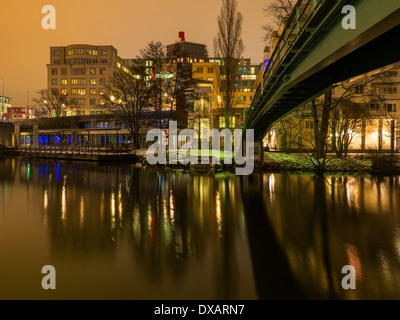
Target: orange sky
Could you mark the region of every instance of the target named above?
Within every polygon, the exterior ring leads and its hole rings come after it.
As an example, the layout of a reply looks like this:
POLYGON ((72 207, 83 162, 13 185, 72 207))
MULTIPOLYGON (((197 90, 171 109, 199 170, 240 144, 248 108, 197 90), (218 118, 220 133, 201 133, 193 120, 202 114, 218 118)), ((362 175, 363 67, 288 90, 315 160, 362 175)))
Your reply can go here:
MULTIPOLYGON (((185 31, 187 41, 197 42, 206 44, 211 56, 213 52, 213 39, 217 31, 217 17, 220 11, 222 0, 149 0, 145 1, 131 0, 0 0, 0 74, 5 80, 5 95, 11 97, 13 106, 26 106, 27 92, 31 99, 37 91, 46 87, 46 65, 49 61, 49 46, 62 46, 74 44, 112 45, 118 49, 119 56, 123 58, 134 58, 150 40, 161 41, 165 45, 178 41, 178 31, 185 31), (42 30, 41 22, 44 15, 41 11, 44 5, 53 5, 56 9, 56 30, 42 30)), ((243 14, 244 21, 243 30, 243 39, 246 48, 243 55, 252 58, 252 63, 261 63, 265 44, 262 40, 263 32, 261 27, 266 21, 262 8, 269 0, 238 0, 239 11, 243 14)), ((2 88, 0 78, 0 96, 2 88)))

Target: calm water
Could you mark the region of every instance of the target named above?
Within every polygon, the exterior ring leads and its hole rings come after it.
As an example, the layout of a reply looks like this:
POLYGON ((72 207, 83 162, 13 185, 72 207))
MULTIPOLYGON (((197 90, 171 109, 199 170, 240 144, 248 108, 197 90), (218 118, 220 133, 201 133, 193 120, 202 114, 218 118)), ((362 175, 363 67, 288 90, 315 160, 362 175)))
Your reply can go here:
POLYGON ((319 179, 304 175, 266 174, 242 178, 227 174, 195 177, 182 172, 158 172, 124 164, 112 165, 16 159, 2 159, 0 165, 0 299, 7 299, 278 299, 400 299, 400 178, 330 177, 319 179), (352 264, 356 269, 356 290, 343 290, 341 268, 352 264), (42 290, 43 265, 53 265, 56 270, 56 290, 42 290))

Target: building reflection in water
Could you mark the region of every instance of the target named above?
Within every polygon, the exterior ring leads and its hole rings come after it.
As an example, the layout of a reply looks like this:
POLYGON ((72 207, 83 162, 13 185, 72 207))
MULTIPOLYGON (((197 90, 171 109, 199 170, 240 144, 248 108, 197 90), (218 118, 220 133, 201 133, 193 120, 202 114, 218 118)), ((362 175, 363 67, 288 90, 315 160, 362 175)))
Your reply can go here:
MULTIPOLYGON (((155 288, 171 284, 169 288, 153 293, 157 298, 208 298, 227 299, 256 298, 247 244, 246 232, 240 200, 240 189, 229 174, 218 177, 192 176, 185 173, 172 173, 141 169, 131 165, 119 166, 32 160, 28 162, 21 160, 21 182, 40 186, 43 212, 43 224, 47 226, 50 237, 49 245, 52 257, 63 262, 84 260, 91 256, 105 257, 118 260, 121 248, 127 248, 130 256, 122 258, 126 264, 132 264, 135 277, 143 278, 155 288), (183 284, 185 288, 175 293, 173 289, 183 284), (169 296, 161 296, 167 290, 169 296), (29 175, 24 171, 29 168, 29 175)), ((136 293, 132 294, 127 292, 127 296, 143 297, 140 288, 136 288, 136 293)))
POLYGON ((333 176, 322 178, 303 175, 271 174, 264 177, 264 202, 276 235, 288 258, 291 269, 300 282, 307 298, 319 299, 400 299, 400 278, 396 275, 400 273, 399 228, 400 185, 398 177, 359 177, 333 176), (341 272, 344 265, 352 265, 356 268, 357 290, 344 290, 340 284, 344 276, 341 272), (275 195, 270 195, 272 189, 275 195))
MULTIPOLYGON (((9 240, 4 235, 5 222, 22 206, 26 206, 32 226, 32 237, 42 237, 43 230, 47 231, 47 238, 40 249, 58 268, 60 287, 71 285, 69 293, 57 290, 61 298, 111 298, 122 298, 145 299, 239 299, 300 297, 310 299, 400 299, 400 218, 398 209, 400 204, 400 177, 367 177, 331 176, 316 178, 307 175, 265 174, 244 179, 227 174, 214 177, 192 176, 182 172, 165 172, 149 169, 144 170, 133 165, 106 165, 18 159, 8 159, 0 162, 0 236, 3 241, 9 240), (357 290, 344 290, 341 286, 343 275, 341 271, 344 265, 354 265, 357 277, 357 290), (80 281, 88 281, 87 287, 81 285, 78 293, 72 285, 78 276, 80 281)), ((23 249, 28 253, 31 249, 28 243, 23 249)))

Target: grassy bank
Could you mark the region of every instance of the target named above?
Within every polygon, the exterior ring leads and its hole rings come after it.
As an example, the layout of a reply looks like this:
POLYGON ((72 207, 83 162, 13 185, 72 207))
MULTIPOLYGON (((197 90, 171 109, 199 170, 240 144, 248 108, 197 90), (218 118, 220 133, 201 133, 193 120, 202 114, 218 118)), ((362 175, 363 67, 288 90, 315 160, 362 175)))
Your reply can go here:
MULTIPOLYGON (((266 155, 278 165, 279 170, 290 171, 303 171, 310 172, 315 171, 316 166, 318 165, 318 161, 316 159, 305 154, 291 154, 271 152, 267 152, 266 155)), ((358 157, 338 158, 332 156, 328 156, 326 163, 326 171, 331 172, 370 172, 373 168, 373 159, 363 159, 358 157)))

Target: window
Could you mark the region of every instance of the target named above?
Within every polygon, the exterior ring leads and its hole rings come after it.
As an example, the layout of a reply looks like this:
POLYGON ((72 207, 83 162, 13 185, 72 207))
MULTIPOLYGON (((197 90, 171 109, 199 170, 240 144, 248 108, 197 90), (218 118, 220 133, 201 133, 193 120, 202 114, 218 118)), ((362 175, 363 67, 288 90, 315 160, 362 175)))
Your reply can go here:
POLYGON ((389 94, 393 94, 397 93, 397 87, 388 87, 387 89, 387 93, 389 94))
POLYGON ((246 101, 246 96, 244 96, 242 97, 244 102, 246 101))
POLYGON ((100 85, 105 85, 106 84, 105 79, 106 78, 100 78, 99 81, 100 85))
POLYGON ((105 99, 101 99, 99 100, 101 105, 104 105, 105 103, 105 99))
POLYGON ((58 80, 56 78, 52 78, 54 79, 51 79, 51 84, 53 85, 57 85, 58 84, 58 80))
POLYGON ((60 60, 54 60, 54 64, 60 64, 60 60))
MULTIPOLYGON (((224 116, 220 116, 222 117, 219 117, 219 128, 224 128, 226 127, 225 120, 226 120, 224 116)), ((235 118, 233 115, 231 118, 230 116, 231 127, 235 128, 235 118)))
POLYGON ((90 82, 91 85, 95 85, 96 83, 96 78, 92 78, 91 77, 90 82))
POLYGON ((58 95, 58 89, 56 88, 52 88, 51 91, 52 95, 58 95))
POLYGON ((100 74, 106 74, 106 68, 100 68, 100 74))
POLYGON ((86 94, 86 90, 84 89, 72 89, 71 94, 76 95, 82 95, 86 94))
POLYGON ((96 73, 96 68, 90 68, 90 73, 91 75, 95 75, 96 73))
POLYGON ((71 70, 71 74, 74 75, 82 75, 86 74, 86 72, 85 68, 74 68, 71 70))
POLYGON ((52 75, 57 75, 58 73, 57 68, 53 68, 52 71, 52 75))
POLYGON ((195 72, 199 73, 203 73, 203 67, 197 67, 197 71, 195 72))
POLYGON ((55 51, 54 49, 54 56, 56 57, 60 57, 61 53, 60 54, 60 49, 56 49, 55 51))
POLYGON ((90 105, 95 105, 96 103, 96 98, 91 98, 90 101, 90 105))
POLYGON ((396 104, 384 104, 384 107, 387 112, 396 112, 396 104))
POLYGON ((71 81, 71 82, 73 85, 80 84, 78 85, 86 84, 86 79, 84 78, 73 78, 71 81))
POLYGON ((108 55, 108 50, 102 50, 102 55, 105 56, 103 55, 108 55))
POLYGON ((67 75, 67 69, 66 68, 62 68, 61 71, 61 75, 67 75))
POLYGON ((72 104, 75 105, 85 105, 86 103, 86 99, 78 99, 80 98, 76 99, 74 99, 76 98, 72 99, 72 104))
POLYGON ((314 128, 314 124, 312 120, 307 120, 306 122, 305 120, 305 125, 306 129, 312 129, 314 128))
POLYGON ((90 89, 90 93, 91 95, 95 95, 97 93, 96 89, 90 89))
POLYGON ((208 67, 207 69, 207 73, 214 73, 214 67, 208 67))
POLYGON ((104 95, 105 93, 105 89, 100 89, 99 92, 100 95, 104 95))
POLYGON ((207 78, 208 81, 213 81, 215 79, 212 77, 207 78))
POLYGON ((379 110, 379 104, 377 103, 374 103, 370 104, 369 108, 371 109, 369 110, 379 110))
POLYGON ((65 95, 67 94, 67 90, 66 89, 62 89, 61 92, 64 96, 65 95))
POLYGON ((67 85, 67 79, 61 79, 61 84, 63 85, 67 85))
POLYGON ((108 59, 101 59, 101 63, 108 63, 108 59))

